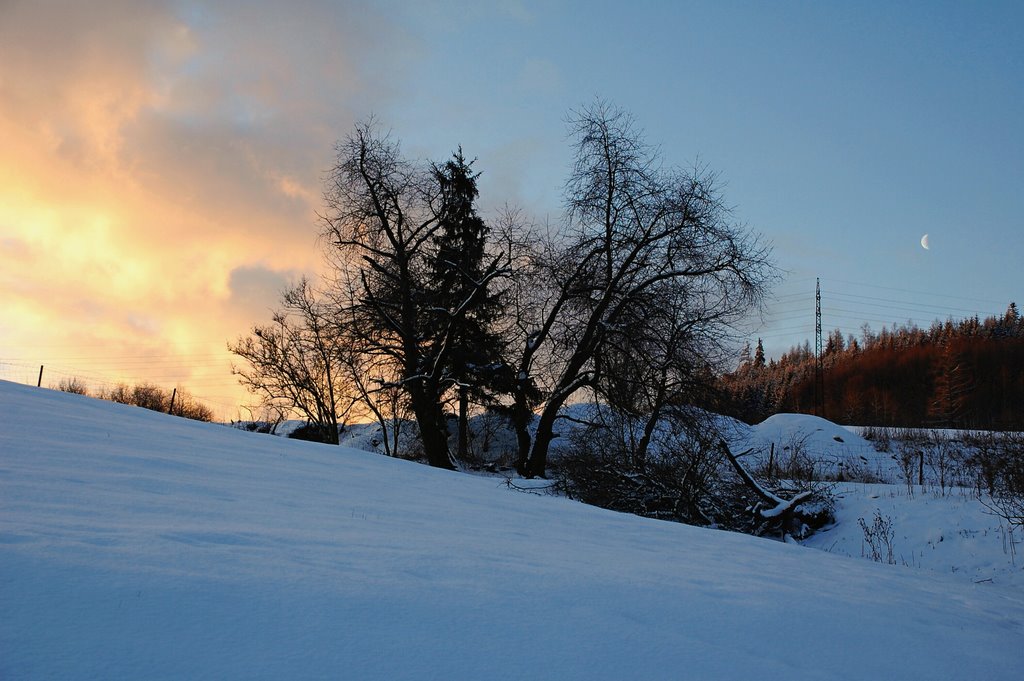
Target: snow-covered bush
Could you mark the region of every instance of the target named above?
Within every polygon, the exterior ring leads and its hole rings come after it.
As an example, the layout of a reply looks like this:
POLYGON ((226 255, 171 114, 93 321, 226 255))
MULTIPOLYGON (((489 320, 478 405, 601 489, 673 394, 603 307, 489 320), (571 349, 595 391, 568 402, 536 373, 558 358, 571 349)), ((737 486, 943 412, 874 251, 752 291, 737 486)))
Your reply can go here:
POLYGON ((637 457, 631 447, 633 440, 628 418, 623 417, 576 428, 569 435, 569 444, 560 456, 555 471, 556 489, 571 498, 609 509, 695 525, 710 526, 758 535, 805 537, 833 519, 832 497, 828 485, 787 480, 755 481, 738 463, 730 464, 728 446, 718 433, 711 418, 674 422, 667 420, 657 429, 655 444, 644 457, 637 457))
POLYGON ((575 429, 569 437, 570 443, 560 455, 554 473, 557 488, 567 496, 593 505, 634 514, 699 525, 728 524, 728 518, 741 512, 744 505, 742 498, 729 505, 732 494, 723 494, 724 482, 720 474, 722 457, 710 440, 681 434, 664 440, 655 455, 639 460, 629 456, 619 434, 604 425, 575 429))

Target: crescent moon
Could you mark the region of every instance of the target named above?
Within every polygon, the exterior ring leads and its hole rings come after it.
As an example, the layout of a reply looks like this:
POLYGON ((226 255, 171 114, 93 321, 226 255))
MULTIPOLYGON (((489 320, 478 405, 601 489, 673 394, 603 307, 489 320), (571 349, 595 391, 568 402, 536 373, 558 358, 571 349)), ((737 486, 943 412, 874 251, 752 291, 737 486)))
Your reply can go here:
POLYGON ((922 247, 926 250, 930 250, 929 241, 929 234, 924 234, 920 242, 922 247))

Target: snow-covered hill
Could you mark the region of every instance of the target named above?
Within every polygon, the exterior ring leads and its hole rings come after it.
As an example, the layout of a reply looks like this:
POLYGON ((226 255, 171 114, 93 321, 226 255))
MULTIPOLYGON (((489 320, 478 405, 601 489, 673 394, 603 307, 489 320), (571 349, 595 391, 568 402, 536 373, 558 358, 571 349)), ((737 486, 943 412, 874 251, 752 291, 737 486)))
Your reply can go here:
POLYGON ((855 472, 858 476, 869 475, 896 482, 898 476, 896 463, 891 454, 878 452, 872 444, 855 432, 820 417, 804 414, 777 414, 752 427, 738 422, 732 427, 734 444, 737 449, 748 447, 754 448, 753 457, 763 466, 771 452, 777 466, 786 467, 792 461, 802 459, 814 468, 814 473, 820 478, 836 479, 855 472))
POLYGON ((7 679, 866 679, 1017 679, 1024 661, 1024 598, 1000 585, 967 583, 952 576, 886 566, 776 542, 617 514, 560 499, 513 492, 492 479, 447 472, 354 450, 269 437, 56 392, 0 382, 0 678, 7 679))

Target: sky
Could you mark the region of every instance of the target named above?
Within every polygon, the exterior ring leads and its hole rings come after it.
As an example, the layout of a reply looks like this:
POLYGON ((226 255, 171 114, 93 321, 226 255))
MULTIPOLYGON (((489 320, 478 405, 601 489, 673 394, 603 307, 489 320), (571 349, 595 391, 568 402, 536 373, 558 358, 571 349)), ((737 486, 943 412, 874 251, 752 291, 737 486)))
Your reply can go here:
POLYGON ((814 336, 814 279, 821 278, 823 327, 859 335, 862 326, 1002 313, 1012 299, 1024 304, 1019 263, 1024 241, 1024 9, 1021 3, 603 2, 208 2, 0 0, 0 378, 34 383, 43 364, 45 385, 77 375, 100 387, 124 380, 182 386, 214 406, 221 418, 244 418, 247 398, 231 374, 227 344, 269 319, 283 287, 325 267, 317 237, 323 177, 334 161, 334 143, 371 115, 393 132, 411 158, 439 161, 460 145, 480 170, 480 206, 485 218, 510 203, 536 221, 561 219, 561 189, 571 160, 566 115, 600 97, 630 111, 669 166, 703 165, 717 173, 736 222, 764 234, 782 274, 763 316, 753 316, 742 332, 774 356, 814 336))

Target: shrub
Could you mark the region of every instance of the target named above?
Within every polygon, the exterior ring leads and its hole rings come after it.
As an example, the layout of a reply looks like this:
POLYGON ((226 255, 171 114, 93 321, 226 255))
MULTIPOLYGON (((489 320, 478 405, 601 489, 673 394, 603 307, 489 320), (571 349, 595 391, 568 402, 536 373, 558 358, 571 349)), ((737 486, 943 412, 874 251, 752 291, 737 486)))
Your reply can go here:
POLYGON ((321 443, 328 444, 337 444, 338 440, 336 433, 332 441, 329 428, 322 425, 312 423, 308 423, 297 428, 287 435, 289 438, 321 443))
POLYGON ((888 516, 883 517, 876 509, 872 524, 868 525, 864 518, 859 518, 858 521, 862 529, 864 537, 864 544, 862 544, 862 556, 869 557, 875 562, 895 565, 894 551, 892 542, 895 535, 892 518, 888 516), (865 552, 865 543, 868 550, 865 552))
POLYGON ((767 534, 804 536, 833 520, 832 499, 827 486, 816 484, 785 484, 773 481, 751 487, 727 462, 721 441, 709 423, 697 428, 663 429, 656 447, 644 458, 631 457, 619 432, 597 424, 572 431, 568 448, 559 457, 555 471, 555 488, 567 496, 596 506, 643 516, 739 531, 757 535, 767 534), (800 493, 806 497, 784 514, 772 514, 759 496, 765 493, 795 497, 800 493))
POLYGON ((133 404, 132 399, 132 391, 131 387, 124 383, 120 383, 106 391, 101 393, 100 398, 114 402, 124 404, 133 404))
POLYGON ((244 422, 236 422, 232 424, 234 427, 247 432, 252 432, 264 434, 273 434, 276 429, 276 423, 265 421, 246 421, 244 422))
POLYGON ((982 503, 1012 526, 1024 527, 1024 433, 1003 433, 991 435, 983 440, 975 451, 972 461, 976 472, 979 497, 982 503))
POLYGON ((213 420, 213 411, 183 389, 178 388, 176 394, 152 384, 146 383, 131 385, 121 383, 99 394, 101 399, 167 413, 171 410, 171 399, 174 394, 173 414, 190 419, 209 422, 213 420))
POLYGON ((596 506, 643 516, 701 525, 724 523, 722 502, 715 489, 720 481, 718 473, 722 457, 705 444, 693 441, 680 441, 674 450, 642 462, 630 462, 615 454, 613 449, 606 447, 608 434, 581 428, 589 433, 586 438, 573 437, 573 443, 559 456, 555 470, 556 486, 567 496, 596 506))
POLYGON ((181 388, 177 388, 174 397, 172 414, 194 420, 209 422, 213 420, 213 413, 211 409, 197 400, 197 399, 185 390, 181 388))
POLYGON ((809 435, 793 436, 788 443, 778 447, 772 445, 767 459, 762 459, 753 470, 754 474, 771 481, 784 480, 799 481, 808 483, 814 480, 817 471, 821 471, 824 467, 821 462, 811 455, 806 446, 809 435))
POLYGON ((137 384, 131 388, 130 404, 155 411, 167 412, 169 405, 169 395, 159 387, 148 383, 137 384))
POLYGON ((886 427, 868 426, 862 430, 862 437, 872 443, 876 451, 886 453, 891 452, 891 444, 892 438, 890 433, 890 429, 886 427))
POLYGON ((72 377, 70 378, 62 378, 57 385, 57 389, 63 392, 81 395, 88 395, 89 393, 87 386, 82 380, 76 377, 72 377))

